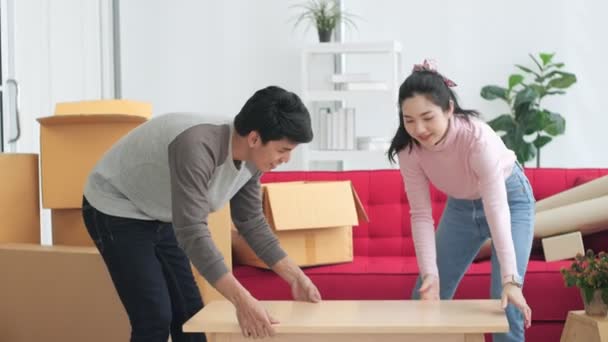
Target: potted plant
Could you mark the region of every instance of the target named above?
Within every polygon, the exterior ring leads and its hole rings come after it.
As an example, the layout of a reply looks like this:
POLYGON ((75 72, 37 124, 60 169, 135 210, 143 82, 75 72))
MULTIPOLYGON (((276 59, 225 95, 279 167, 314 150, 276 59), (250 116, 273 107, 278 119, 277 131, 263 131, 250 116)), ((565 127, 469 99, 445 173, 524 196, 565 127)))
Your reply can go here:
POLYGON ((600 252, 596 256, 592 250, 588 250, 585 255, 578 254, 570 267, 561 269, 561 271, 567 287, 576 286, 580 289, 585 307, 585 312, 589 315, 608 316, 608 254, 604 252, 600 252))
POLYGON ((346 12, 341 9, 337 0, 310 0, 304 3, 291 6, 299 9, 302 11, 295 19, 295 26, 297 26, 304 21, 314 25, 317 30, 320 42, 329 42, 334 30, 341 21, 348 25, 355 26, 353 19, 354 19, 354 15, 346 12))
POLYGON ((545 97, 553 95, 564 94, 566 89, 576 82, 576 75, 563 70, 564 63, 553 62, 554 54, 540 53, 537 58, 530 54, 536 70, 520 65, 516 65, 524 74, 516 73, 509 76, 507 87, 492 85, 486 86, 481 89, 481 96, 487 100, 501 99, 509 106, 509 112, 501 115, 487 123, 498 133, 504 132, 502 139, 507 147, 514 151, 519 162, 523 164, 536 156, 536 166, 540 168, 540 150, 556 136, 565 133, 565 120, 562 115, 542 107, 541 102, 545 97))

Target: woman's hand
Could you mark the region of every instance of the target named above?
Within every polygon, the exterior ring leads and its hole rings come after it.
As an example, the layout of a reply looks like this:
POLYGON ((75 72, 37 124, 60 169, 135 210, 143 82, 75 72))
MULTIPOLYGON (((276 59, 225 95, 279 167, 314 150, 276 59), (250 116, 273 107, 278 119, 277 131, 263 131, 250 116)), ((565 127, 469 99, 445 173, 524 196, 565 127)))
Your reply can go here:
POLYGON ((425 300, 440 300, 439 293, 439 278, 434 275, 428 274, 424 276, 422 284, 419 290, 420 299, 425 300))
POLYGON ((531 326, 532 316, 532 311, 523 295, 522 289, 515 285, 510 283, 506 283, 503 287, 502 297, 501 304, 503 309, 506 309, 508 303, 511 303, 521 311, 524 317, 524 324, 525 328, 529 328, 531 326))

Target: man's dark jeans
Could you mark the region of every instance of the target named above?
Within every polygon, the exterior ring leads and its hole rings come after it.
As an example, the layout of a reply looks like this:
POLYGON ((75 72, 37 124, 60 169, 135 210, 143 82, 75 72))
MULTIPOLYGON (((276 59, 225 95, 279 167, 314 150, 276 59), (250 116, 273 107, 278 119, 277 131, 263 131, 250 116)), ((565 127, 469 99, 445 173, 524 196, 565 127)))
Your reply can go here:
MULTIPOLYGON (((149 221, 117 217, 104 214, 91 206, 85 198, 83 202, 83 218, 88 231, 105 262, 119 296, 127 312, 132 327, 131 342, 150 341, 167 342, 170 333, 173 342, 205 342, 205 334, 183 334, 182 329, 183 323, 203 307, 201 296, 193 276, 189 260, 177 243, 172 224, 158 221, 149 221)), ((104 330, 113 327, 99 327, 104 330)))

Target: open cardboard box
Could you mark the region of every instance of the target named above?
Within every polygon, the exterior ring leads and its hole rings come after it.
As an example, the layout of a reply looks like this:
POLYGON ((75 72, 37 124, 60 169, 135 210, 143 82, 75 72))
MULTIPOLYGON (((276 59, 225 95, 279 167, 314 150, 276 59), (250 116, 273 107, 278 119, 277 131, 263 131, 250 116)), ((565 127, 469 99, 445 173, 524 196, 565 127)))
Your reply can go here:
POLYGON ((87 101, 71 103, 61 103, 56 105, 56 115, 37 119, 40 124, 42 197, 43 208, 61 209, 81 208, 83 190, 87 177, 94 166, 104 153, 117 141, 133 129, 147 120, 151 114, 151 106, 145 103, 123 100, 108 100, 106 101, 87 101))
MULTIPOLYGON (((267 184, 262 187, 263 205, 264 213, 273 231, 278 238, 282 247, 293 260, 300 266, 309 266, 348 262, 353 261, 353 250, 352 227, 358 225, 360 221, 368 221, 367 215, 350 181, 335 181, 333 182, 292 182, 267 184)), ((246 241, 237 231, 232 230, 232 244, 233 254, 237 263, 259 267, 268 268, 255 254, 246 241)))
POLYGON ((128 100, 108 99, 110 100, 95 100, 57 103, 55 107, 55 111, 54 115, 90 115, 111 114, 134 115, 150 118, 152 114, 152 106, 150 103, 128 100))

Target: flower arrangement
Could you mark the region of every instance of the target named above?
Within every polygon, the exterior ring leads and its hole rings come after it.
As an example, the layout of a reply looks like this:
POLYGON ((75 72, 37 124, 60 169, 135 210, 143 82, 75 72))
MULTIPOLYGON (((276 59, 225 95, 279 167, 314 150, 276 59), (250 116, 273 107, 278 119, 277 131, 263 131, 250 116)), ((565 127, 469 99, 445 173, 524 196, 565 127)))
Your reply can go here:
POLYGON ((602 251, 596 255, 592 250, 588 250, 585 255, 579 253, 570 267, 561 269, 564 280, 567 287, 575 286, 582 290, 581 291, 586 306, 594 301, 602 300, 604 308, 608 303, 608 253, 602 251))

